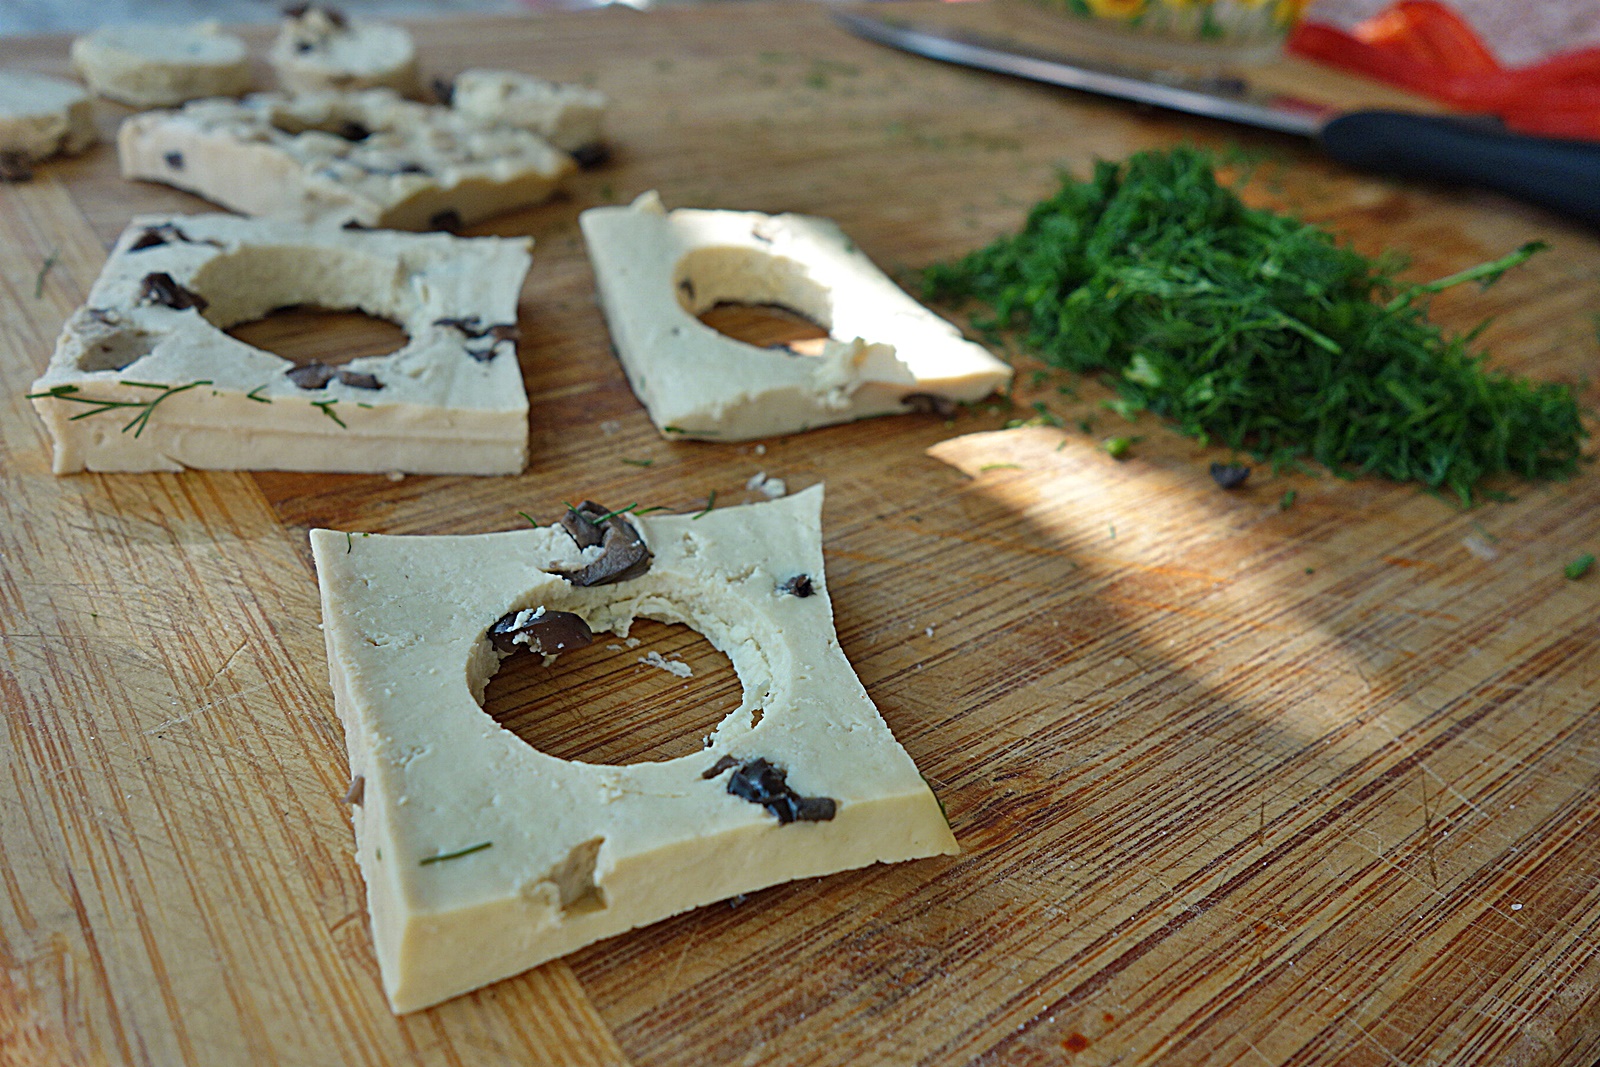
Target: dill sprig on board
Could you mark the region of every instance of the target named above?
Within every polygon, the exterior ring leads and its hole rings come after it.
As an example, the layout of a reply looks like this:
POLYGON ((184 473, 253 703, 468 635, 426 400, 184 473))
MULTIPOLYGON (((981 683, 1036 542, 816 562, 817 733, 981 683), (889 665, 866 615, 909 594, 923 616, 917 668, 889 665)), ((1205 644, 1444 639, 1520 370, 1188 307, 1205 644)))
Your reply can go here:
POLYGON ((134 438, 140 437, 156 407, 171 396, 202 386, 214 384, 211 380, 199 380, 178 386, 127 380, 121 380, 118 384, 160 392, 148 401, 135 401, 96 399, 77 395, 80 391, 77 385, 59 385, 42 392, 26 394, 25 399, 53 398, 67 402, 90 406, 90 410, 71 416, 68 421, 76 421, 110 411, 130 409, 138 412, 120 431, 134 430, 134 438))
POLYGON ((1338 244, 1329 232, 1287 216, 1246 206, 1215 178, 1210 157, 1192 148, 1134 154, 1123 164, 1100 162, 1088 182, 1065 178, 1057 195, 1035 206, 1021 232, 923 274, 927 296, 952 301, 971 299, 992 309, 973 323, 981 330, 1017 329, 1027 346, 1051 364, 1079 371, 1108 373, 1120 395, 1119 410, 1148 409, 1174 420, 1184 433, 1284 465, 1309 456, 1343 476, 1369 472, 1452 491, 1468 504, 1484 477, 1507 472, 1530 478, 1560 477, 1574 471, 1584 433, 1572 389, 1560 384, 1532 382, 1484 367, 1484 355, 1470 351, 1478 331, 1450 338, 1427 319, 1426 296, 1467 280, 1488 284, 1544 247, 1536 241, 1499 260, 1425 286, 1400 286, 1395 261, 1373 260, 1338 244))

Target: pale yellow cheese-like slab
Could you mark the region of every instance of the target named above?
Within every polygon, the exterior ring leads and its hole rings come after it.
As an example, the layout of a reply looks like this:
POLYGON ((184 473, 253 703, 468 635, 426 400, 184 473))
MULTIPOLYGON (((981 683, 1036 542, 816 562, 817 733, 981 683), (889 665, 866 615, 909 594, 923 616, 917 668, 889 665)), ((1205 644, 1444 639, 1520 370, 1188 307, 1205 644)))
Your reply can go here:
POLYGON ((353 222, 368 227, 414 230, 459 228, 499 213, 546 201, 576 167, 572 158, 527 129, 483 124, 451 109, 405 100, 386 88, 355 92, 257 93, 241 99, 194 100, 177 110, 147 112, 128 117, 118 131, 119 162, 123 177, 171 184, 241 213, 301 221, 353 222))
POLYGON ((1010 382, 1011 368, 900 290, 831 220, 803 215, 692 209, 666 210, 655 193, 644 194, 628 206, 592 208, 579 217, 614 347, 634 391, 664 436, 730 441, 791 433, 866 417, 910 411, 917 400, 976 401, 1010 382), (755 346, 722 334, 696 317, 723 302, 779 305, 800 313, 831 333, 819 357, 755 346))
POLYGON ((820 486, 780 500, 689 516, 637 518, 635 525, 655 556, 649 572, 635 580, 579 589, 551 571, 581 563, 574 541, 558 526, 474 536, 372 536, 312 531, 332 683, 354 774, 364 782, 353 820, 383 984, 395 1012, 415 1011, 599 940, 694 907, 791 879, 958 851, 934 796, 875 708, 838 645, 823 572, 820 486), (484 687, 499 663, 485 630, 508 612, 540 608, 578 613, 594 629, 624 633, 635 617, 688 624, 728 656, 744 687, 743 701, 694 756, 628 766, 593 765, 545 756, 496 724, 479 706, 484 687), (797 793, 836 800, 832 821, 782 823, 761 806, 728 793, 728 774, 702 776, 724 756, 782 766, 797 793), (799 598, 779 586, 801 573, 810 576, 816 594, 799 598))
POLYGON ((226 469, 483 474, 517 474, 527 462, 527 404, 514 340, 470 335, 498 325, 514 331, 519 295, 530 264, 531 239, 351 231, 330 225, 216 215, 137 215, 119 239, 84 305, 65 324, 51 360, 29 395, 54 440, 54 472, 226 469), (333 379, 313 389, 297 384, 290 361, 236 339, 223 331, 285 306, 305 303, 361 311, 400 324, 409 339, 396 353, 349 360, 333 379), (207 302, 203 308, 175 309, 146 297, 146 279, 158 274, 207 302))

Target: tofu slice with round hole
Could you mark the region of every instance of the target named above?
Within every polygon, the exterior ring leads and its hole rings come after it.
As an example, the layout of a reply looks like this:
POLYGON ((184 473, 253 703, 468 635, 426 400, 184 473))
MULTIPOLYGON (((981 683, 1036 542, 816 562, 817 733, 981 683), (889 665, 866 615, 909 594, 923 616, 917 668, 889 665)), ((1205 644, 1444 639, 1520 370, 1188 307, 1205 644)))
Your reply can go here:
POLYGON ((663 435, 674 437, 740 440, 792 433, 870 416, 904 412, 925 404, 976 401, 1009 383, 1011 368, 900 290, 829 220, 801 215, 690 209, 665 210, 657 194, 647 193, 628 206, 589 209, 579 216, 612 342, 634 391, 663 435), (828 331, 830 337, 817 357, 787 347, 763 348, 723 335, 696 317, 726 301, 791 309, 828 331))
POLYGON ((185 468, 481 474, 517 474, 526 463, 528 407, 516 353, 518 298, 530 261, 531 240, 368 231, 221 215, 136 217, 119 239, 83 307, 67 321, 46 371, 29 394, 54 441, 54 472, 180 470, 185 468), (392 354, 355 359, 337 366, 302 366, 238 340, 223 331, 285 307, 304 304, 356 310, 401 326, 408 341, 392 354))
POLYGON ((838 645, 823 567, 820 524, 822 489, 818 486, 779 500, 692 516, 620 517, 653 555, 644 574, 588 587, 562 576, 584 571, 584 552, 561 525, 469 536, 369 536, 326 530, 312 532, 333 690, 361 799, 352 816, 383 987, 396 1013, 424 1008, 605 938, 695 907, 793 879, 959 851, 937 801, 877 711, 838 645), (527 634, 558 613, 624 636, 635 617, 687 624, 728 657, 743 687, 742 701, 694 756, 620 766, 567 761, 539 752, 490 718, 479 704, 500 659, 486 631, 508 617, 527 634))

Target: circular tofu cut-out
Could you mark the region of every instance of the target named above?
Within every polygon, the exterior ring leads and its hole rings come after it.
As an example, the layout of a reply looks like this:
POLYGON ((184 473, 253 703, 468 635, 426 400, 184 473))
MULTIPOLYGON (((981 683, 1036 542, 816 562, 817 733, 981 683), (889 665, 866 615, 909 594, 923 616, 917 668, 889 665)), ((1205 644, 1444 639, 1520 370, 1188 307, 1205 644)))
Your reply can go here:
POLYGON ((704 751, 705 738, 740 707, 743 688, 728 658, 691 627, 642 619, 634 621, 626 639, 607 632, 595 633, 592 645, 564 652, 547 668, 540 655, 521 650, 505 659, 486 687, 483 709, 497 723, 540 752, 564 760, 616 766, 670 760, 704 751))
POLYGON ((755 250, 735 247, 706 247, 689 251, 674 269, 674 288, 680 306, 707 326, 732 339, 763 348, 783 348, 800 355, 821 355, 823 344, 831 335, 832 302, 828 291, 812 277, 803 264, 791 258, 755 250))
POLYGON ((407 323, 420 307, 411 286, 398 283, 399 265, 393 260, 353 250, 326 246, 250 245, 210 258, 195 274, 189 287, 208 301, 202 316, 221 330, 262 318, 280 308, 309 304, 332 310, 355 310, 397 323, 407 323))
POLYGON ((830 335, 828 331, 799 313, 779 305, 767 304, 762 305, 723 301, 697 316, 699 321, 731 339, 762 348, 783 348, 796 355, 820 356, 830 335))

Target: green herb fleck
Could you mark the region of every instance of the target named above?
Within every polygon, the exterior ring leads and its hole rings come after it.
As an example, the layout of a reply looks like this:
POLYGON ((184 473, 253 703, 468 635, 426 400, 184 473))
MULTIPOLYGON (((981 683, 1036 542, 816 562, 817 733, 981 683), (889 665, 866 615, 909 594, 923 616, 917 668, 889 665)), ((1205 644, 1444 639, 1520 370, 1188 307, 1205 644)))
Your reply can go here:
POLYGON ((59 251, 53 248, 50 253, 45 257, 35 279, 34 296, 36 300, 42 298, 44 285, 46 277, 59 261, 59 251))
POLYGON ((1585 576, 1595 564, 1596 558, 1593 554, 1584 553, 1566 565, 1563 571, 1566 578, 1570 580, 1576 580, 1585 576))
MULTIPOLYGON (((530 515, 524 511, 517 511, 516 513, 527 521, 531 525, 537 528, 540 524, 530 515)), ((569 510, 575 510, 569 505, 569 510)))
POLYGON ((1279 507, 1281 511, 1286 511, 1295 505, 1297 498, 1297 491, 1291 488, 1285 491, 1279 501, 1279 507))
POLYGON ((1131 451, 1132 447, 1140 438, 1127 436, 1115 436, 1105 440, 1102 446, 1106 453, 1114 459, 1121 460, 1127 458, 1131 451))
POLYGON ((627 465, 644 468, 649 467, 654 463, 653 459, 636 459, 624 458, 620 461, 627 465))
POLYGON ((949 821, 947 809, 943 801, 939 796, 932 783, 927 777, 919 773, 919 777, 921 777, 930 792, 933 796, 938 806, 941 813, 948 825, 949 821))
POLYGON ((266 404, 272 403, 272 399, 263 397, 257 395, 259 392, 267 387, 265 383, 256 387, 246 394, 246 398, 253 401, 266 404))
POLYGON ((1010 469, 1021 470, 1022 468, 1018 463, 993 463, 981 465, 979 469, 980 473, 995 470, 1010 469))
POLYGON ((1530 381, 1487 369, 1471 335, 1449 338, 1427 318, 1427 296, 1469 280, 1489 284, 1540 249, 1534 242, 1500 259, 1424 285, 1402 286, 1392 257, 1374 261, 1337 243, 1330 233, 1293 218, 1245 206, 1233 191, 1220 185, 1205 152, 1181 148, 1136 154, 1123 163, 1100 162, 1088 182, 1064 179, 1059 192, 1033 209, 1022 231, 922 275, 927 296, 951 301, 974 300, 990 309, 972 323, 979 331, 1018 330, 1026 347, 1057 367, 1106 375, 1118 391, 1122 414, 1151 410, 1174 421, 1184 434, 1247 452, 1279 469, 1306 456, 1341 474, 1372 473, 1450 491, 1470 505, 1484 479, 1502 472, 1533 478, 1564 477, 1576 469, 1583 429, 1573 391, 1566 385, 1530 381))
POLYGON ((715 490, 711 490, 706 507, 701 511, 692 516, 692 520, 696 520, 711 512, 714 508, 717 494, 715 490))
POLYGON ((331 408, 339 402, 337 398, 327 400, 317 401, 311 401, 312 406, 318 408, 325 415, 332 420, 342 428, 349 429, 343 421, 331 408))
POLYGON ((425 865, 457 859, 492 847, 492 841, 485 841, 453 852, 439 854, 423 858, 419 861, 420 865, 425 865))

